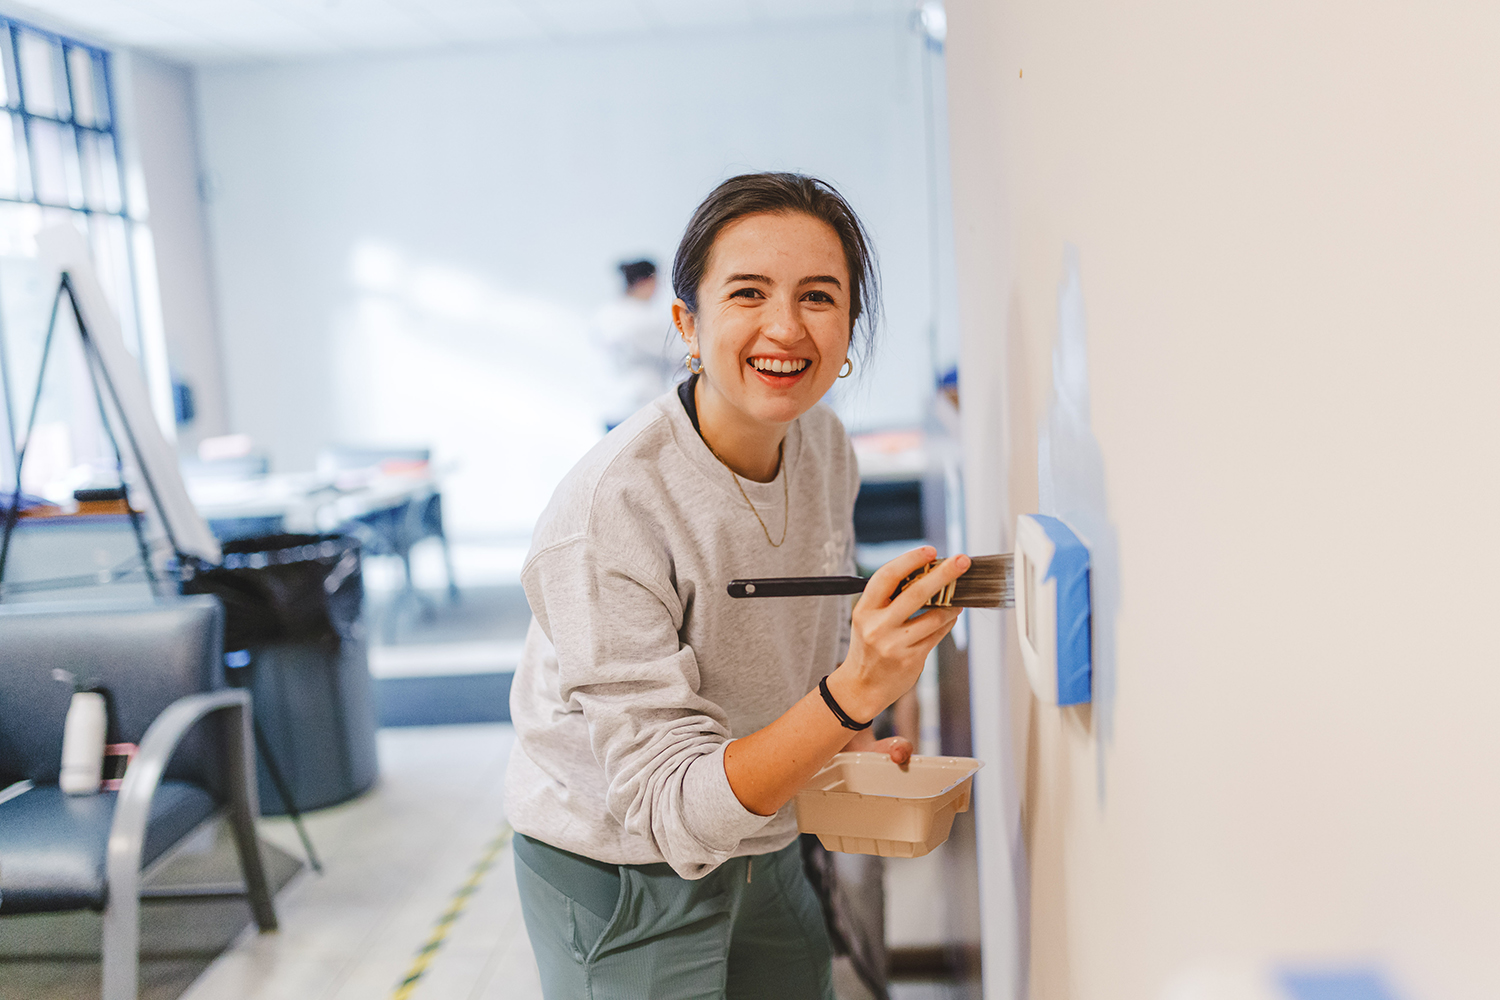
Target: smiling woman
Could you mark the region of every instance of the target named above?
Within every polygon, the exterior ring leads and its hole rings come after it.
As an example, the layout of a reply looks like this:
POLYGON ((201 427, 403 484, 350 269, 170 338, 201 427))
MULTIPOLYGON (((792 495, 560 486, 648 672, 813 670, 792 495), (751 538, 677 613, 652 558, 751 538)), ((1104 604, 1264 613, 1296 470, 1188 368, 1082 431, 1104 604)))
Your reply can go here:
POLYGON ((732 578, 851 573, 857 466, 843 426, 819 401, 847 366, 860 320, 868 343, 878 300, 873 255, 861 224, 842 197, 822 181, 790 173, 735 177, 711 193, 690 222, 674 263, 674 322, 689 349, 690 379, 616 427, 562 482, 538 525, 521 575, 534 616, 510 700, 518 738, 507 776, 507 812, 517 832, 515 855, 525 917, 547 997, 766 996, 832 998, 830 948, 820 907, 801 866, 792 796, 842 749, 879 750, 904 763, 912 747, 900 738, 876 743, 868 722, 915 683, 926 656, 957 619, 953 608, 916 613, 929 597, 969 568, 966 556, 948 560, 893 598, 901 578, 936 558, 932 548, 916 549, 879 570, 852 613, 840 597, 759 603, 729 600, 724 585, 732 578))
POLYGON ((779 429, 823 398, 847 360, 853 329, 850 268, 837 232, 823 220, 807 214, 759 212, 730 221, 720 228, 699 286, 691 292, 695 306, 680 296, 673 305, 674 321, 693 357, 699 359, 695 393, 703 438, 729 468, 755 481, 770 481, 778 466, 779 429))

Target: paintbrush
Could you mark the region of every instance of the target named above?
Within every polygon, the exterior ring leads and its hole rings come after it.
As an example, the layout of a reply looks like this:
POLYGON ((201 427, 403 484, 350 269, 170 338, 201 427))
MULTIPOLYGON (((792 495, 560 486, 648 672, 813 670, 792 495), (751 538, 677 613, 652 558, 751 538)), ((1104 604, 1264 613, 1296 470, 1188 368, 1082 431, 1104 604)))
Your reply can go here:
MULTIPOLYGON (((997 608, 1014 606, 1014 596, 1011 554, 971 557, 971 568, 927 601, 925 607, 997 608)), ((790 597, 858 594, 864 591, 870 578, 853 576, 735 579, 728 584, 728 594, 735 598, 790 597)), ((935 569, 944 560, 938 560, 923 567, 902 580, 891 597, 898 595, 911 583, 935 569)))

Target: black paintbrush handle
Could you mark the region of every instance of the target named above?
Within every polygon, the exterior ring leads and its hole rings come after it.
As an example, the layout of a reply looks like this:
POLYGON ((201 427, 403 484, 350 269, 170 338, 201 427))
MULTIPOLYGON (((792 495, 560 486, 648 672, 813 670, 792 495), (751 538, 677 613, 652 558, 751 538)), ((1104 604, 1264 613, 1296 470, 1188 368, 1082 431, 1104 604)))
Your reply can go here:
POLYGON ((821 577, 766 578, 733 580, 728 585, 728 595, 735 598, 788 597, 859 594, 863 592, 869 580, 856 576, 828 576, 821 577))

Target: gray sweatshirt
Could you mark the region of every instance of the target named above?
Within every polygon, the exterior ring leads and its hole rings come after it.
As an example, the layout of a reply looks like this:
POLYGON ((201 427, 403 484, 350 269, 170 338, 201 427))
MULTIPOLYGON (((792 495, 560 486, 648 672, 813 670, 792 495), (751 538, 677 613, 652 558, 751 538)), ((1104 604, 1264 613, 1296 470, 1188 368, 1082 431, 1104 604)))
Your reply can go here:
POLYGON ((858 487, 857 463, 843 427, 832 411, 819 404, 789 427, 778 477, 769 483, 738 480, 775 540, 787 524, 784 544, 773 548, 733 478, 697 434, 675 392, 667 392, 616 428, 563 479, 537 526, 521 578, 534 616, 511 691, 511 710, 518 737, 505 779, 507 815, 515 830, 554 846, 615 865, 666 862, 684 878, 701 878, 729 858, 778 850, 796 838, 795 808, 790 804, 769 818, 743 808, 729 785, 723 761, 726 745, 775 721, 839 663, 847 644, 849 598, 730 599, 724 587, 733 578, 841 574, 853 572, 852 507, 858 487))

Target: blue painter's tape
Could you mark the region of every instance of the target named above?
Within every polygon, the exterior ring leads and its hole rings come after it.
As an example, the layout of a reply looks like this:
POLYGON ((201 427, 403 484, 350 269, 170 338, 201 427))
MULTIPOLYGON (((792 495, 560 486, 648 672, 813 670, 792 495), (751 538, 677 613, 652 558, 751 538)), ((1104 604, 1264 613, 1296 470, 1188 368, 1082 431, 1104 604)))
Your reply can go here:
POLYGON ((1358 969, 1342 971, 1283 971, 1278 978, 1283 991, 1293 1000, 1397 1000, 1397 996, 1384 977, 1374 970, 1358 969))
POLYGON ((1047 577, 1056 581, 1057 695, 1058 705, 1088 703, 1092 695, 1092 642, 1089 550, 1067 525, 1057 518, 1039 514, 1032 516, 1055 546, 1047 577))

